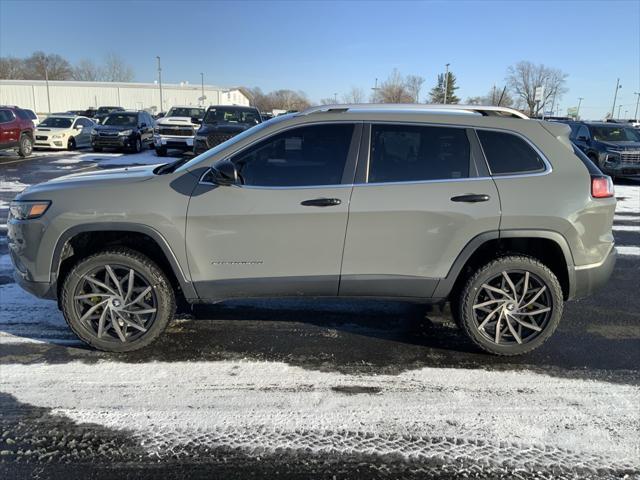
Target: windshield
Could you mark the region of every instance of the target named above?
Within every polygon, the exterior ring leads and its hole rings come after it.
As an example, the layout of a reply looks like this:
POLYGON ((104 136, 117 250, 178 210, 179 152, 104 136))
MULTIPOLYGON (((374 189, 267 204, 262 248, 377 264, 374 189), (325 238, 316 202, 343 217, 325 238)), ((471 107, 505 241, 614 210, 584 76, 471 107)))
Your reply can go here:
POLYGON ((220 122, 233 123, 258 124, 260 121, 258 113, 254 110, 249 110, 251 109, 244 110, 236 108, 210 108, 207 112, 204 118, 204 123, 216 123, 220 122))
POLYGON ((164 116, 169 117, 173 116, 176 117, 185 117, 202 119, 204 115, 205 111, 203 108, 176 107, 174 107, 169 110, 169 112, 164 116))
POLYGON ((174 171, 177 172, 187 170, 194 167, 199 163, 211 157, 241 141, 260 132, 264 128, 270 127, 275 123, 281 122, 290 116, 286 115, 273 120, 269 122, 262 123, 248 129, 236 135, 230 139, 203 153, 195 157, 174 171))
POLYGON ((40 123, 38 127, 61 128, 70 128, 72 124, 72 119, 68 118, 60 117, 47 117, 44 121, 40 123))
POLYGON ((104 120, 103 125, 122 126, 128 126, 133 127, 137 126, 137 114, 111 114, 104 120))
POLYGON ((593 138, 598 141, 608 141, 612 142, 631 141, 636 142, 640 141, 640 133, 633 128, 618 126, 592 126, 591 129, 593 138))
POLYGON ((97 113, 104 114, 105 114, 118 110, 118 107, 100 107, 99 109, 98 107, 97 113))

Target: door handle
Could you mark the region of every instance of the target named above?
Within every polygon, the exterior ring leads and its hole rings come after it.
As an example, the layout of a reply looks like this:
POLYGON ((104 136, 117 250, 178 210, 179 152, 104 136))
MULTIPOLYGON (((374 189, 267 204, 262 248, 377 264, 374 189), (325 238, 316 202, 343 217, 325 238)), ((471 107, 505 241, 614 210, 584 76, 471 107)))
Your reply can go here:
POLYGON ((301 202, 301 205, 306 206, 326 207, 331 206, 336 206, 341 204, 341 200, 336 198, 319 198, 315 199, 311 199, 307 200, 301 202))
POLYGON ((458 202, 474 203, 483 202, 490 200, 490 196, 485 194, 468 194, 464 195, 456 196, 451 198, 451 201, 458 202))

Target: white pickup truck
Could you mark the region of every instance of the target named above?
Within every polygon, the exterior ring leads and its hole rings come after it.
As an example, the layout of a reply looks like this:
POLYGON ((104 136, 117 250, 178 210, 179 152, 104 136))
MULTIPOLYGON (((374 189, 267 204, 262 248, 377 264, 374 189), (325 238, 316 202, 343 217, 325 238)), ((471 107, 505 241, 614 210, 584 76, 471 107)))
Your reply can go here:
POLYGON ((201 107, 187 106, 173 106, 164 117, 157 120, 154 130, 154 144, 157 156, 166 156, 169 149, 175 149, 184 151, 193 150, 195 132, 196 132, 200 125, 194 122, 195 119, 201 121, 205 113, 205 109, 201 107))

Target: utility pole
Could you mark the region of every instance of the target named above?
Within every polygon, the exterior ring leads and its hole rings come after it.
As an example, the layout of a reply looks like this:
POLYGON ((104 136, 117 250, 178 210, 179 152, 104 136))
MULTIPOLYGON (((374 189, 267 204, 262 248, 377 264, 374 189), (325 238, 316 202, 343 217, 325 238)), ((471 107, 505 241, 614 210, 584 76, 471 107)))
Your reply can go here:
POLYGON ((584 98, 583 97, 579 97, 578 99, 579 101, 578 106, 576 112, 576 120, 580 119, 579 118, 579 114, 581 103, 584 98))
POLYGON ((621 109, 623 105, 624 104, 620 104, 618 107, 618 117, 616 118, 620 119, 621 117, 620 118, 621 109))
POLYGON ((491 105, 496 105, 496 86, 494 83, 492 91, 491 105))
POLYGON ((334 104, 337 104, 337 93, 334 93, 334 104))
POLYGON ((374 99, 373 97, 374 103, 377 98, 376 97, 378 89, 379 91, 378 84, 378 78, 375 78, 375 83, 373 88, 372 86, 372 89, 374 93, 374 99))
POLYGON ((623 87, 619 84, 619 79, 618 77, 617 82, 614 97, 613 104, 611 112, 611 118, 613 119, 615 113, 615 109, 617 97, 618 90, 623 87))
POLYGON ((163 112, 163 98, 162 89, 161 68, 161 61, 160 56, 156 56, 157 62, 158 78, 160 97, 160 103, 159 112, 163 112))
POLYGON ((204 105, 204 96, 205 98, 204 91, 204 75, 201 71, 200 76, 201 74, 201 95, 203 99, 202 101, 204 105))
POLYGON ((640 102, 640 92, 634 92, 634 96, 635 94, 637 97, 636 107, 635 112, 634 119, 637 123, 638 119, 638 109, 640 102))
POLYGON ((445 66, 446 68, 444 86, 444 99, 443 103, 446 104, 447 104, 447 100, 448 82, 448 74, 449 64, 448 62, 445 66))
POLYGON ((46 89, 47 93, 48 111, 49 115, 51 113, 50 92, 49 88, 48 67, 48 60, 45 56, 44 60, 45 74, 46 89))

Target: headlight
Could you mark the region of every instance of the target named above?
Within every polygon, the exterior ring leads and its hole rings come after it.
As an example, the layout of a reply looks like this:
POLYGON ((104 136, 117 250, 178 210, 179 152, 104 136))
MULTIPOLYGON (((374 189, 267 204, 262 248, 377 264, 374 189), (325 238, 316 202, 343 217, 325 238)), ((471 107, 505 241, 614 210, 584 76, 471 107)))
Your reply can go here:
POLYGON ((12 201, 10 204, 10 212, 12 217, 21 220, 40 218, 48 209, 51 203, 50 201, 12 201))
POLYGON ((159 129, 160 131, 159 127, 155 126, 153 130, 154 134, 159 134, 159 129))
POLYGON ((616 153, 608 152, 607 153, 605 157, 605 163, 616 163, 620 161, 621 157, 619 153, 615 152, 616 153))
POLYGON ((134 132, 130 129, 128 130, 120 131, 119 134, 121 136, 128 136, 132 134, 134 132))
POLYGON ((98 134, 98 132, 95 128, 91 130, 91 136, 97 136, 98 134))

